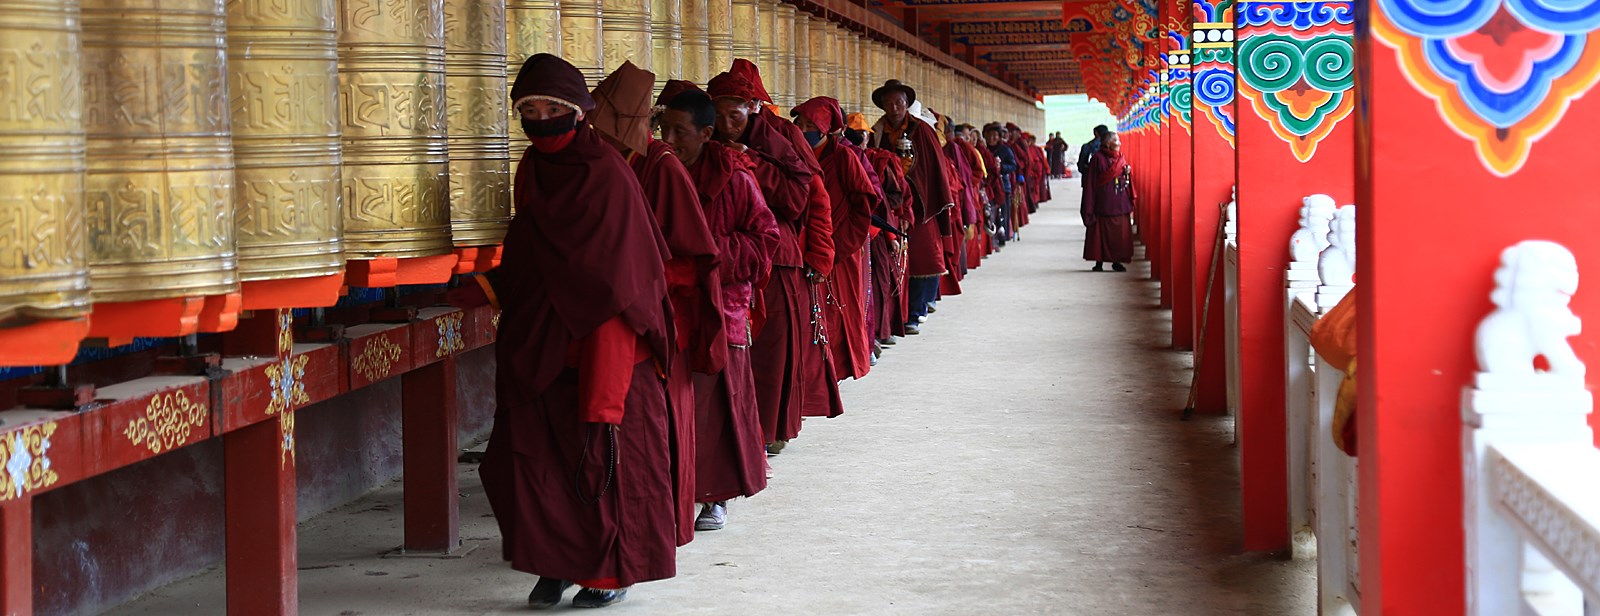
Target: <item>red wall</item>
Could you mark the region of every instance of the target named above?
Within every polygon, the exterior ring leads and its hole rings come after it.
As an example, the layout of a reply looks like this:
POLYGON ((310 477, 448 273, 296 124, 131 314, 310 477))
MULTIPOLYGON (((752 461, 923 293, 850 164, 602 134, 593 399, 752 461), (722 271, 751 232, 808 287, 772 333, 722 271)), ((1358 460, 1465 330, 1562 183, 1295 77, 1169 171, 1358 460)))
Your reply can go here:
MULTIPOLYGON (((1600 287, 1592 277, 1600 273, 1600 246, 1593 239, 1600 222, 1600 185, 1587 179, 1600 161, 1593 140, 1600 131, 1600 96, 1575 100, 1549 132, 1532 144, 1524 165, 1504 178, 1490 172, 1467 137, 1445 122, 1438 105, 1403 75, 1395 50, 1374 39, 1373 27, 1358 36, 1357 166, 1359 359, 1361 490, 1360 529, 1364 611, 1394 615, 1462 613, 1464 604, 1462 515, 1460 398, 1475 369, 1473 337, 1477 324, 1492 308, 1488 298, 1500 251, 1518 241, 1533 239, 1556 240, 1574 253, 1585 280, 1570 305, 1587 322, 1583 334, 1572 339, 1574 349, 1587 364, 1590 388, 1600 385, 1600 287)), ((1471 41, 1494 61, 1521 60, 1521 49, 1487 46, 1471 41)), ((1590 69, 1595 65, 1595 36, 1590 34, 1584 56, 1590 69)))

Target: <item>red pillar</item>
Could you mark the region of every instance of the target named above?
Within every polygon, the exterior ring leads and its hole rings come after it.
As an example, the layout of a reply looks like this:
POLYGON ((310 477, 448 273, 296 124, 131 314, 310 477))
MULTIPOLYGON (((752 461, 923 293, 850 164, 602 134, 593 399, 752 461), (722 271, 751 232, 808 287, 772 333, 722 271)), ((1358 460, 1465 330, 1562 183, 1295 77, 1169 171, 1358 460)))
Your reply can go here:
POLYGON ((405 547, 406 551, 450 552, 459 546, 457 449, 456 357, 453 353, 445 358, 407 373, 402 377, 404 516, 405 547))
POLYGON ((226 578, 227 613, 232 616, 297 614, 297 557, 295 460, 292 451, 292 438, 286 443, 285 421, 292 434, 293 411, 289 410, 224 435, 225 488, 226 578))
POLYGON ((1191 348, 1193 344, 1193 244, 1192 161, 1194 125, 1192 74, 1192 50, 1189 45, 1191 6, 1189 0, 1170 0, 1162 5, 1168 12, 1168 42, 1171 46, 1168 56, 1169 85, 1172 99, 1170 120, 1174 128, 1168 132, 1167 143, 1168 192, 1163 204, 1168 238, 1164 256, 1166 276, 1163 280, 1163 303, 1172 308, 1171 343, 1177 349, 1191 348))
MULTIPOLYGON (((1325 65, 1308 62, 1297 68, 1306 74, 1267 78, 1257 73, 1273 46, 1264 44, 1286 28, 1272 23, 1268 12, 1245 11, 1237 30, 1237 134, 1239 311, 1241 384, 1237 429, 1240 452, 1246 549, 1275 551, 1289 548, 1286 424, 1285 417, 1284 277, 1290 237, 1297 229, 1302 197, 1318 193, 1331 195, 1340 204, 1354 202, 1354 122, 1348 118, 1354 106, 1352 71, 1317 71, 1325 65), (1314 109, 1309 119, 1291 114, 1289 105, 1306 97, 1309 92, 1330 102, 1314 109)), ((1329 11, 1310 14, 1310 20, 1290 26, 1296 39, 1316 42, 1323 50, 1336 49, 1347 63, 1351 58, 1353 18, 1349 2, 1324 2, 1329 11)), ((1287 2, 1252 2, 1246 5, 1283 5, 1287 2)))
POLYGON ((32 614, 33 578, 32 496, 25 496, 0 504, 0 553, 4 553, 0 565, 0 614, 7 616, 21 616, 32 614))
MULTIPOLYGON (((1420 0, 1387 0, 1370 4, 1357 43, 1357 305, 1359 341, 1360 556, 1363 612, 1390 614, 1456 614, 1464 611, 1460 413, 1461 390, 1473 380, 1475 326, 1493 308, 1488 300, 1500 250, 1528 238, 1557 241, 1573 252, 1584 281, 1571 301, 1573 311, 1588 322, 1581 334, 1569 340, 1579 357, 1590 366, 1587 378, 1591 390, 1600 385, 1600 332, 1593 325, 1600 309, 1600 249, 1592 235, 1600 225, 1600 185, 1584 179, 1600 162, 1592 137, 1600 132, 1600 99, 1592 90, 1600 73, 1600 53, 1595 33, 1582 26, 1529 25, 1503 8, 1481 29, 1448 23, 1426 28, 1404 18, 1396 6, 1421 15, 1420 0), (1459 75, 1528 75, 1512 93, 1493 95, 1527 104, 1499 118, 1488 116, 1476 90, 1458 83, 1459 75), (1426 48, 1473 49, 1465 72, 1444 71, 1426 48), (1535 58, 1564 57, 1568 69, 1528 70, 1535 58), (1514 40, 1535 41, 1548 46, 1537 56, 1514 40)), ((1592 18, 1593 6, 1560 17, 1560 21, 1592 18)))
POLYGON ((1192 317, 1194 325, 1198 392, 1193 409, 1199 413, 1226 413, 1225 346, 1223 320, 1222 272, 1212 270, 1221 220, 1221 205, 1230 200, 1235 179, 1234 154, 1232 42, 1216 38, 1204 43, 1202 39, 1208 32, 1233 31, 1233 9, 1231 3, 1211 5, 1202 0, 1194 3, 1193 136, 1192 217, 1192 317))

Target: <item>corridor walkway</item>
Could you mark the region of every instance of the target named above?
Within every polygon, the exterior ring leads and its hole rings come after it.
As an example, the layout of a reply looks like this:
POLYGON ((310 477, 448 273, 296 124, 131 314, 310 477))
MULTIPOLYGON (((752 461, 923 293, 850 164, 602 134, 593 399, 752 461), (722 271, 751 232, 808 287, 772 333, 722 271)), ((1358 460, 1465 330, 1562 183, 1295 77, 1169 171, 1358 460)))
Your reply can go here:
MULTIPOLYGON (((844 384, 847 415, 832 420, 808 419, 801 437, 772 462, 777 473, 766 493, 731 505, 729 528, 700 536, 680 552, 678 578, 642 586, 606 614, 705 615, 852 614, 1289 615, 1314 613, 1314 564, 1239 554, 1238 473, 1230 421, 1220 417, 1178 422, 1188 382, 1188 356, 1167 350, 1167 314, 1156 306, 1157 291, 1140 262, 1128 274, 1092 273, 1080 259, 1083 231, 1076 212, 1077 181, 1055 183, 1056 201, 1045 205, 1020 243, 993 257, 966 282, 967 295, 947 298, 919 335, 891 348, 867 380, 844 384)), ((534 580, 499 562, 499 538, 473 467, 462 465, 462 537, 477 548, 462 559, 380 558, 401 536, 398 483, 302 525, 299 544, 302 615, 517 614, 534 580)), ((126 615, 221 614, 221 572, 212 571, 154 592, 112 613, 126 615)))

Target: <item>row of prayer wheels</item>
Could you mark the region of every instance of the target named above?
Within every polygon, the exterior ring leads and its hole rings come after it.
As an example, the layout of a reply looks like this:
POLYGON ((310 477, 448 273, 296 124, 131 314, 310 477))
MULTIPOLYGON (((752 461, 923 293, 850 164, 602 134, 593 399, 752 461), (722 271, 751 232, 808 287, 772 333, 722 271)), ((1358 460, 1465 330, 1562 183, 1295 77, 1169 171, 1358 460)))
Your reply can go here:
POLYGON ((344 287, 431 283, 492 265, 510 217, 511 154, 527 146, 509 115, 507 74, 534 52, 556 53, 574 62, 593 83, 626 60, 655 69, 659 83, 678 77, 703 84, 739 56, 756 61, 779 105, 788 108, 815 94, 837 96, 848 110, 870 112, 870 90, 892 77, 914 85, 925 104, 963 121, 1032 116, 1032 104, 778 0, 7 0, 0 5, 0 92, 0 284, 0 347, 0 366, 13 363, 19 332, 32 328, 71 348, 83 337, 172 336, 231 328, 240 310, 332 305, 344 287))

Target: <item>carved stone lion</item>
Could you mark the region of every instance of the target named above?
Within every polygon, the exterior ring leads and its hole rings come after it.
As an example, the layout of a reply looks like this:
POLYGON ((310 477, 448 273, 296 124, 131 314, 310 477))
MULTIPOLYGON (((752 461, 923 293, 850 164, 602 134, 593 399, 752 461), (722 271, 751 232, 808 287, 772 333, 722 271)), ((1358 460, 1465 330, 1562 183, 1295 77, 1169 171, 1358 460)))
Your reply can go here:
POLYGON ((1354 205, 1348 205, 1336 210, 1327 235, 1328 245, 1322 252, 1318 261, 1318 273, 1323 285, 1343 287, 1353 286, 1356 263, 1356 209, 1354 205))
POLYGON ((1330 222, 1337 207, 1335 202, 1331 197, 1321 194, 1314 194, 1304 198, 1300 214, 1300 229, 1293 234, 1290 241, 1291 259, 1298 262, 1315 263, 1319 255, 1328 245, 1327 236, 1330 222))
POLYGON ((1501 263, 1494 276, 1496 287, 1490 298, 1497 308, 1479 324, 1475 335, 1477 359, 1481 372, 1511 376, 1531 376, 1535 374, 1534 359, 1543 356, 1548 364, 1550 374, 1583 377, 1585 368, 1566 339, 1581 332, 1581 320, 1567 306, 1578 285, 1578 272, 1575 257, 1561 245, 1546 241, 1523 241, 1504 250, 1501 255, 1501 263))

